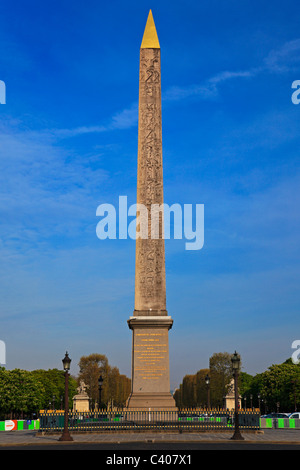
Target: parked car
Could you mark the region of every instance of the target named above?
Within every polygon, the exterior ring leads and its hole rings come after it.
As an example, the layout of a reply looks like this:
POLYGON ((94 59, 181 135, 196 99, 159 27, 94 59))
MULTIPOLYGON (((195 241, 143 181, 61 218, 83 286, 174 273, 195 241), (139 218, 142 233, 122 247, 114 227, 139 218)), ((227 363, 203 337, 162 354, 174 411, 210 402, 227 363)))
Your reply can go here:
POLYGON ((269 413, 271 414, 262 415, 261 418, 289 418, 289 414, 287 413, 269 413))
POLYGON ((290 419, 300 419, 300 412, 293 412, 295 413, 291 413, 289 416, 290 419))

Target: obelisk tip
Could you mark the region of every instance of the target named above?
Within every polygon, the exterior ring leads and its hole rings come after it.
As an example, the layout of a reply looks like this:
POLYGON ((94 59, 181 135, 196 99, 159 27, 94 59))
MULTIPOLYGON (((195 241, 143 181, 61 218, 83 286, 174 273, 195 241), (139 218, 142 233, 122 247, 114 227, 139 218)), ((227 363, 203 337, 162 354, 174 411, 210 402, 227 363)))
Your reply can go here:
POLYGON ((142 41, 141 48, 152 49, 160 49, 160 46, 158 38, 154 21, 152 13, 150 9, 142 41))

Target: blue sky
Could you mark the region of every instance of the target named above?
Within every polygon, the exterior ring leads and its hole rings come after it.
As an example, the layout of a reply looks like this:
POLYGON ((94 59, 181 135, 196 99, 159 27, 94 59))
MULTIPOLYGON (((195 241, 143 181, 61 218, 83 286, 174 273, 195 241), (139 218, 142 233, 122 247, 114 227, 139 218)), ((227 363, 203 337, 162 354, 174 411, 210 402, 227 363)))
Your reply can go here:
POLYGON ((130 377, 131 363, 131 333, 126 323, 134 308, 135 245, 133 240, 99 240, 96 235, 96 209, 100 203, 117 204, 120 195, 127 195, 129 204, 134 204, 136 195, 137 123, 139 49, 148 13, 152 9, 161 46, 162 80, 164 184, 165 203, 205 204, 204 247, 198 251, 185 251, 184 241, 166 240, 167 308, 175 323, 170 333, 171 388, 177 387, 184 375, 207 367, 212 353, 238 350, 242 357, 244 372, 255 374, 290 357, 292 340, 299 339, 299 187, 300 107, 291 102, 292 82, 300 79, 299 1, 256 1, 151 1, 27 1, 3 0, 0 9, 0 79, 6 83, 6 104, 0 104, 0 338, 6 345, 6 367, 27 369, 60 367, 66 348, 70 353, 74 374, 81 356, 96 352, 106 354, 110 363, 130 377))

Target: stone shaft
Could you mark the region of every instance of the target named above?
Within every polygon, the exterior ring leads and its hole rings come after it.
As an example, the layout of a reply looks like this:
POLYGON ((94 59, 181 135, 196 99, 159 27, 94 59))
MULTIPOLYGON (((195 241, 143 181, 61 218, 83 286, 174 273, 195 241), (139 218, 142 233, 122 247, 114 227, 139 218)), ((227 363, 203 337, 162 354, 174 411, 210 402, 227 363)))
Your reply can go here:
POLYGON ((153 315, 166 315, 165 254, 163 234, 163 212, 159 210, 163 203, 163 177, 162 154, 161 95, 160 49, 150 49, 140 48, 139 104, 138 155, 137 190, 137 204, 141 204, 148 209, 146 214, 141 210, 137 213, 140 218, 140 224, 137 228, 140 236, 136 241, 136 267, 135 290, 135 315, 144 315, 147 310, 153 315), (146 227, 147 239, 141 231, 141 227, 146 227))

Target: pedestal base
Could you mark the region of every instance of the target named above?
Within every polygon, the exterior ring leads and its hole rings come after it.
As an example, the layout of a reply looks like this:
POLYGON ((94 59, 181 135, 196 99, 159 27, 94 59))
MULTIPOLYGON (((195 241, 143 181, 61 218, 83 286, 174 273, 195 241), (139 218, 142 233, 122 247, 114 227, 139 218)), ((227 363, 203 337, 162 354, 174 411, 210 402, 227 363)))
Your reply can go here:
POLYGON ((169 369, 168 330, 172 327, 173 321, 169 315, 146 315, 144 310, 142 315, 138 315, 131 317, 128 321, 128 325, 133 332, 132 353, 132 391, 127 404, 128 409, 166 410, 175 410, 176 408, 174 399, 170 392, 169 369))
POLYGON ((177 409, 173 396, 169 393, 157 393, 151 392, 153 393, 132 393, 129 398, 126 407, 128 409, 132 409, 147 410, 151 409, 151 411, 176 411, 177 409))
POLYGON ((81 395, 75 395, 73 398, 73 411, 76 412, 85 412, 89 411, 89 398, 87 394, 83 396, 81 395))

